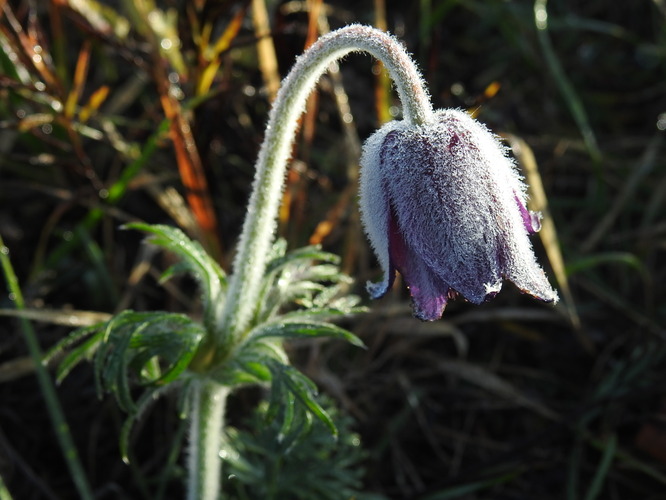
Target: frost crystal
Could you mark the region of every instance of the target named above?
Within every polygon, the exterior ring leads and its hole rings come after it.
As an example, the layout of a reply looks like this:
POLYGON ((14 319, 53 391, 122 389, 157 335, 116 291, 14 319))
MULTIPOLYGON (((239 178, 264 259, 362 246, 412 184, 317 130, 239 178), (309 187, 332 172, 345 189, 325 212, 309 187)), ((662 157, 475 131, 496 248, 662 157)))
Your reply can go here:
POLYGON ((460 110, 441 110, 436 113, 432 121, 423 125, 413 125, 395 121, 384 126, 366 141, 361 162, 361 180, 360 201, 364 227, 384 272, 384 280, 367 286, 374 299, 384 295, 392 285, 396 270, 402 274, 413 298, 415 316, 425 320, 440 319, 448 300, 460 295, 476 305, 491 298, 500 291, 503 279, 512 280, 522 291, 545 301, 557 301, 557 296, 537 262, 527 235, 540 228, 540 216, 527 210, 525 186, 504 149, 487 129, 460 110))

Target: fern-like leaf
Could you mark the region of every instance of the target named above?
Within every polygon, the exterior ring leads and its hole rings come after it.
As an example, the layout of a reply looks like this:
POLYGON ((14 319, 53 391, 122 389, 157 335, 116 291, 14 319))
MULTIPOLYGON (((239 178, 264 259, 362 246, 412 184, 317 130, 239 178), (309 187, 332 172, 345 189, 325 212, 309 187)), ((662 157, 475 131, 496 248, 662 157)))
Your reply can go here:
POLYGON ((141 223, 131 223, 124 226, 126 228, 140 230, 151 234, 148 241, 174 253, 181 258, 181 262, 171 269, 167 270, 162 279, 171 277, 178 271, 189 271, 197 281, 202 291, 204 311, 204 323, 209 331, 213 331, 218 316, 223 308, 227 284, 226 274, 216 261, 207 253, 199 243, 190 239, 179 228, 163 225, 153 225, 141 223))

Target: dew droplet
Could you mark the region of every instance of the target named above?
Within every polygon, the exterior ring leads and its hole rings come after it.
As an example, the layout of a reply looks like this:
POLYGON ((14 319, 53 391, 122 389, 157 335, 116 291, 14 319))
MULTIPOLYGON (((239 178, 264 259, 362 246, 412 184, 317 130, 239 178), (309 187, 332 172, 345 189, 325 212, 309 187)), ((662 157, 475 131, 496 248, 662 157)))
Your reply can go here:
POLYGON ((465 91, 465 89, 462 83, 458 82, 452 84, 450 89, 452 94, 456 96, 461 96, 465 91))
POLYGON ((536 25, 538 30, 543 30, 547 29, 548 25, 548 14, 546 8, 546 0, 538 0, 535 4, 534 9, 535 19, 536 25))
POLYGON ((169 94, 173 97, 178 100, 182 100, 185 96, 184 93, 180 87, 176 86, 171 86, 169 89, 169 94))
POLYGON ((658 115, 657 119, 656 126, 658 130, 662 131, 666 130, 666 113, 662 113, 658 115))

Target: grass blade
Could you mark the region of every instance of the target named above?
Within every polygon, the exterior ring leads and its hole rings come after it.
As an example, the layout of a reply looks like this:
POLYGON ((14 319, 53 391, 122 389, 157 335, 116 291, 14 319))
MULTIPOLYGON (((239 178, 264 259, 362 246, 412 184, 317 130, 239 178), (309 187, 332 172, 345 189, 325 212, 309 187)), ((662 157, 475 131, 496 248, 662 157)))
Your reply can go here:
POLYGON ((591 484, 585 497, 585 500, 596 500, 602 491, 604 480, 608 473, 617 449, 617 437, 614 433, 607 441, 602 457, 591 484))
POLYGON ((539 235, 547 255, 551 267, 567 308, 569 319, 577 334, 579 341, 589 352, 593 348, 589 339, 582 332, 580 319, 571 290, 555 224, 549 209, 548 199, 546 195, 542 180, 533 151, 522 138, 509 134, 507 137, 513 153, 518 161, 527 181, 531 209, 542 214, 541 228, 539 235))
POLYGON ((12 498, 11 494, 7 488, 2 478, 2 476, 0 476, 0 500, 12 500, 12 498))
POLYGON ((660 152, 661 146, 663 142, 663 133, 659 132, 652 139, 648 145, 638 165, 633 169, 631 174, 624 184, 623 188, 615 200, 611 208, 591 233, 581 246, 582 252, 586 253, 591 251, 600 244, 608 233, 612 226, 641 187, 644 180, 650 172, 654 169, 661 159, 660 152))
POLYGON ((509 473, 501 476, 479 481, 450 488, 444 491, 427 496, 424 500, 450 500, 463 497, 468 498, 468 495, 477 492, 502 484, 515 478, 519 473, 509 473))
MULTIPOLYGON (((65 460, 80 497, 85 500, 93 500, 93 495, 73 441, 70 431, 52 381, 42 361, 42 353, 34 330, 30 322, 25 318, 20 318, 21 329, 29 351, 35 366, 35 371, 56 436, 65 460)), ((25 305, 20 287, 9 257, 9 251, 0 235, 0 258, 8 290, 13 298, 17 309, 24 309, 25 305)))
POLYGON ((261 73, 268 92, 269 99, 272 101, 276 95, 280 84, 280 79, 276 54, 271 32, 267 8, 264 0, 252 0, 252 18, 255 34, 257 40, 258 62, 261 73))
POLYGON ((579 129, 588 152, 592 160, 597 164, 601 161, 602 155, 597 143, 595 135, 591 127, 584 107, 574 88, 565 73, 558 59, 547 31, 548 27, 548 14, 546 8, 547 0, 536 0, 534 5, 535 21, 538 39, 540 44, 548 67, 579 129))

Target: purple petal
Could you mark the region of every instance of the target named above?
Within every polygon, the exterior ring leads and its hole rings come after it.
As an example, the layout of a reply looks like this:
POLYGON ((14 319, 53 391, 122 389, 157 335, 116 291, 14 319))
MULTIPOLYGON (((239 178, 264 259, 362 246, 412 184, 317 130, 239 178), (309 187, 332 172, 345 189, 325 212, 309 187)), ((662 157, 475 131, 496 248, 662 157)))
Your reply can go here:
POLYGON ((525 216, 516 204, 516 193, 523 193, 523 187, 514 166, 492 134, 464 113, 456 111, 438 112, 438 122, 421 127, 397 131, 385 157, 384 172, 389 179, 389 198, 408 247, 438 279, 476 305, 490 299, 501 289, 503 278, 511 279, 522 290, 544 300, 554 300, 556 295, 536 261, 526 229, 536 229, 538 220, 525 209, 525 216))
POLYGON ((526 230, 531 234, 537 233, 541 228, 541 214, 537 212, 533 212, 528 210, 521 200, 517 194, 515 194, 515 200, 519 208, 522 219, 526 230))
POLYGON ((414 315, 421 320, 430 321, 440 319, 446 306, 448 297, 454 293, 447 284, 442 281, 438 276, 429 269, 423 261, 410 247, 405 241, 403 234, 399 229, 393 214, 390 218, 389 239, 389 251, 391 258, 391 266, 398 270, 403 277, 413 299, 414 315))
POLYGON ((470 132, 455 119, 449 123, 432 125, 425 129, 396 132, 399 136, 391 147, 393 154, 387 154, 384 167, 387 175, 393 178, 389 184, 390 198, 405 240, 414 253, 440 281, 447 284, 473 303, 480 304, 501 288, 500 256, 502 252, 500 234, 496 226, 502 222, 501 202, 492 185, 492 171, 479 163, 483 161, 479 150, 470 138, 470 132))
POLYGON ((460 110, 437 111, 433 122, 418 127, 395 121, 386 125, 365 142, 362 160, 360 201, 364 226, 384 272, 383 282, 368 286, 373 298, 385 294, 392 285, 396 269, 402 274, 412 296, 416 316, 425 320, 439 319, 448 301, 458 294, 477 305, 499 293, 504 278, 513 281, 519 289, 545 301, 557 301, 557 296, 537 262, 527 234, 539 231, 540 215, 528 211, 524 202, 524 186, 504 148, 486 128, 460 110))
POLYGON ((393 284, 396 269, 391 266, 389 254, 389 238, 388 234, 390 209, 382 159, 384 149, 382 144, 390 138, 393 130, 402 126, 402 122, 389 122, 371 136, 365 143, 361 163, 363 167, 360 182, 359 202, 364 230, 370 241, 372 247, 384 272, 384 276, 381 282, 367 284, 368 292, 372 298, 379 298, 386 294, 393 284))

